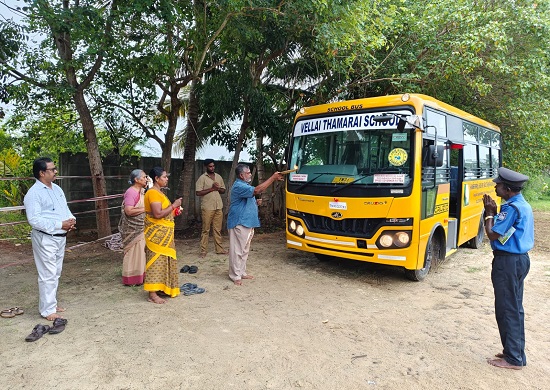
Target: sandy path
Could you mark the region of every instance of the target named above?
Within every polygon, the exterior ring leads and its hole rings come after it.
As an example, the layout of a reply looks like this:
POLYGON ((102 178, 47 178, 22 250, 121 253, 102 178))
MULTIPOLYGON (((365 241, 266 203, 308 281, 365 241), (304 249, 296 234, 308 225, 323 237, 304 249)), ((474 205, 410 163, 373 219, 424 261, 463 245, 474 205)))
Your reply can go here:
POLYGON ((195 264, 200 268, 196 275, 181 274, 181 282, 194 282, 208 291, 204 294, 172 299, 165 305, 146 303, 146 294, 139 288, 120 285, 121 256, 95 244, 84 246, 67 255, 58 295, 70 322, 60 335, 47 335, 32 344, 23 340, 37 323, 48 323, 37 314, 36 274, 29 245, 2 244, 0 266, 0 307, 23 306, 27 313, 11 319, 0 318, 0 389, 403 389, 550 389, 549 289, 550 275, 549 244, 541 241, 550 234, 550 213, 537 213, 537 246, 531 255, 532 265, 525 287, 526 330, 528 366, 521 372, 490 367, 485 360, 501 349, 493 309, 493 294, 490 279, 491 254, 487 244, 482 250, 461 249, 421 283, 407 282, 401 270, 348 261, 319 262, 312 255, 285 249, 284 233, 256 235, 248 269, 256 278, 237 288, 227 278, 227 258, 213 254, 201 259, 197 257, 198 240, 177 240, 179 264, 195 264))

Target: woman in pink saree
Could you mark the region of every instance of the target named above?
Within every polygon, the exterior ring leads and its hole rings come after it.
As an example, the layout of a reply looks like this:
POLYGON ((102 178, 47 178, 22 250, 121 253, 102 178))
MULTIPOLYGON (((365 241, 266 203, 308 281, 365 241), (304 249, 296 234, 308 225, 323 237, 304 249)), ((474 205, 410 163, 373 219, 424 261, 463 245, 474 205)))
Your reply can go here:
POLYGON ((121 217, 118 228, 122 238, 124 256, 122 274, 122 284, 131 286, 144 284, 146 259, 145 250, 144 225, 145 212, 144 203, 144 190, 147 184, 147 176, 141 169, 136 169, 131 172, 129 183, 133 185, 128 188, 124 195, 124 199, 122 205, 121 217))

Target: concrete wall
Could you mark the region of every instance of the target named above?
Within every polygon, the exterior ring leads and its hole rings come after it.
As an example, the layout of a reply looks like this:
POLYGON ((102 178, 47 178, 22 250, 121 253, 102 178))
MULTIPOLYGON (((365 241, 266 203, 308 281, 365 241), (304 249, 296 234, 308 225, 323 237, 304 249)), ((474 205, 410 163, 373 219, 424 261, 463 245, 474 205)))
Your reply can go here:
MULTIPOLYGON (((94 198, 90 169, 86 153, 79 153, 75 154, 65 153, 60 155, 58 164, 60 178, 57 182, 63 189, 69 202, 70 201, 94 198)), ((108 156, 103 161, 103 166, 108 195, 123 194, 130 185, 128 181, 130 172, 134 169, 143 169, 148 175, 150 169, 161 164, 161 158, 143 157, 108 156), (118 176, 113 178, 109 176, 118 176)), ((96 229, 96 222, 94 209, 95 205, 93 201, 70 203, 69 207, 78 219, 78 226, 82 229, 96 229)), ((172 159, 171 166, 169 170, 170 174, 167 194, 170 200, 175 200, 183 163, 183 159, 172 159)), ((199 175, 204 172, 203 161, 196 161, 193 176, 193 187, 190 191, 193 195, 190 200, 189 210, 193 210, 189 220, 200 221, 200 199, 194 195, 195 191, 194 185, 199 175)), ((108 201, 112 231, 116 230, 120 216, 122 198, 115 198, 108 201)), ((226 187, 230 187, 228 181, 232 161, 215 161, 217 173, 223 177, 226 187)), ((225 202, 225 194, 221 195, 225 202)))

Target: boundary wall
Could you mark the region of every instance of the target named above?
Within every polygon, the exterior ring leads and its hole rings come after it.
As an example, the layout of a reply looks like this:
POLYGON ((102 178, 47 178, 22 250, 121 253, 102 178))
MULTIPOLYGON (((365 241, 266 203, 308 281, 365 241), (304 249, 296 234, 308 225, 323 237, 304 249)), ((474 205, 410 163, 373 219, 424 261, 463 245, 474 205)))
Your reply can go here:
MULTIPOLYGON (((102 160, 108 195, 121 195, 108 201, 111 229, 116 230, 120 219, 122 196, 129 186, 128 180, 131 171, 135 169, 143 169, 147 175, 152 168, 161 165, 161 158, 111 155, 102 160)), ((64 191, 68 202, 94 198, 90 169, 86 152, 74 154, 64 153, 60 155, 58 163, 60 179, 55 181, 64 191)), ((96 229, 96 222, 94 208, 94 202, 79 202, 68 205, 77 218, 79 228, 86 229, 96 229)), ((196 160, 193 172, 193 185, 189 208, 193 212, 188 221, 200 221, 201 217, 199 197, 195 196, 195 183, 199 175, 204 172, 203 160, 196 160)), ((167 195, 171 201, 175 200, 183 165, 183 159, 171 159, 170 174, 167 195)), ((217 173, 223 177, 226 187, 230 186, 227 182, 232 161, 215 161, 217 173)), ((221 196, 225 200, 225 193, 221 196)))

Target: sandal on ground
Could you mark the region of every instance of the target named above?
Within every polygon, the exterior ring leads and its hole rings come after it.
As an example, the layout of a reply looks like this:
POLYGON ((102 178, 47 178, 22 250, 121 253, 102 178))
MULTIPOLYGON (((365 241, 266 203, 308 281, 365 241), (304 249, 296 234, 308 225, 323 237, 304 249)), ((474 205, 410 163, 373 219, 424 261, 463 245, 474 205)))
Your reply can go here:
POLYGON ((56 318, 53 323, 53 328, 52 326, 48 333, 52 334, 56 334, 60 333, 64 330, 67 323, 68 322, 67 319, 61 318, 56 318))
POLYGON ((186 283, 180 286, 180 290, 184 291, 185 290, 189 290, 194 289, 198 287, 197 284, 190 283, 186 283))
POLYGON ((187 296, 189 295, 200 294, 205 292, 205 289, 203 288, 197 287, 193 289, 184 290, 183 293, 183 294, 187 296))
POLYGON ((24 310, 22 308, 18 307, 12 307, 14 308, 6 309, 5 309, 0 312, 0 316, 4 318, 13 318, 14 316, 24 314, 24 310))
POLYGON ((32 331, 25 339, 25 341, 29 342, 33 342, 39 339, 45 334, 49 332, 50 328, 50 326, 46 325, 37 324, 32 331))
POLYGON ((185 265, 180 269, 180 273, 185 273, 189 272, 190 268, 189 265, 185 265))
POLYGON ((198 272, 198 267, 194 265, 191 265, 189 268, 189 274, 193 274, 198 272))
POLYGON ((14 307, 10 309, 15 315, 19 315, 24 314, 24 312, 23 308, 18 307, 14 307))
POLYGON ((4 309, 0 312, 0 316, 3 318, 11 318, 15 317, 16 314, 14 313, 12 309, 4 309))

